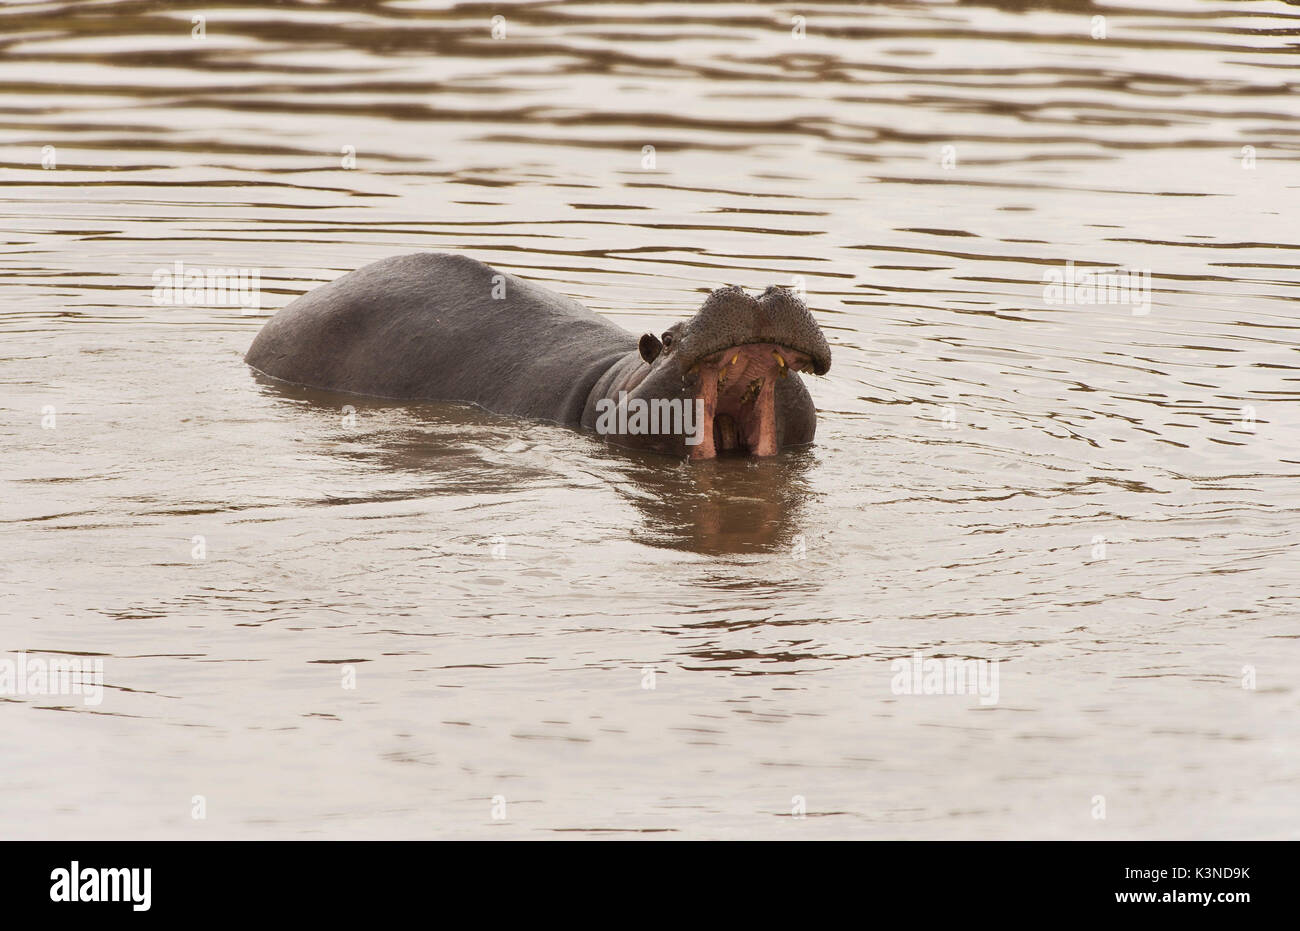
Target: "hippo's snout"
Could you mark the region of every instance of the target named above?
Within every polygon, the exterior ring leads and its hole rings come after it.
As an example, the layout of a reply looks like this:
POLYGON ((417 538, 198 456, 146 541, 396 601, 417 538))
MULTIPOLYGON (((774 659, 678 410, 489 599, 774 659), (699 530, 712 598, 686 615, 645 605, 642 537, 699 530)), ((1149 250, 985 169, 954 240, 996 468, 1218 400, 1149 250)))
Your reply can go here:
POLYGON ((806 306, 792 290, 772 285, 757 299, 736 286, 716 289, 708 297, 695 317, 686 324, 680 335, 678 362, 684 373, 708 361, 710 357, 729 349, 760 344, 785 347, 792 355, 806 357, 807 369, 818 375, 824 375, 830 368, 830 350, 824 335, 806 306))

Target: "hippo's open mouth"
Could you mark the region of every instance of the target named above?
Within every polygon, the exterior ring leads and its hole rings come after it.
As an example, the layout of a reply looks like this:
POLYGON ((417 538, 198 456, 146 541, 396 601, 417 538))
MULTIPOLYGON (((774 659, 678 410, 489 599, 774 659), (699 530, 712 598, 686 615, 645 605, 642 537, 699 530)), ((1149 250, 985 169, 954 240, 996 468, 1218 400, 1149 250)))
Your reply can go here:
POLYGON ((691 448, 690 456, 694 459, 712 458, 725 451, 738 451, 757 456, 776 455, 780 446, 777 434, 775 399, 776 383, 793 372, 816 368, 810 355, 777 343, 764 342, 744 344, 719 351, 698 360, 689 370, 699 378, 693 387, 697 398, 703 402, 703 420, 698 426, 702 440, 691 448))

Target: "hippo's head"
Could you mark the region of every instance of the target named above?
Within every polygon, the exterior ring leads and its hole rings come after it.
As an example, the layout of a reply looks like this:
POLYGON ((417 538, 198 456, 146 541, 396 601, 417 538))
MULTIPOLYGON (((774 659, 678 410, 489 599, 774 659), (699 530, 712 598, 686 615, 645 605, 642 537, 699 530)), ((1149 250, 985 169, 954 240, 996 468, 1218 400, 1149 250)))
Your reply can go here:
POLYGON ((627 390, 627 402, 677 399, 691 404, 697 416, 688 424, 686 436, 617 436, 618 443, 690 456, 694 459, 711 458, 727 450, 758 456, 774 455, 781 447, 811 442, 815 429, 815 408, 797 373, 806 370, 821 376, 829 370, 831 358, 826 338, 803 302, 791 290, 771 286, 757 299, 735 286, 713 290, 692 319, 672 326, 660 338, 648 333, 639 338, 640 363, 606 390, 627 390))

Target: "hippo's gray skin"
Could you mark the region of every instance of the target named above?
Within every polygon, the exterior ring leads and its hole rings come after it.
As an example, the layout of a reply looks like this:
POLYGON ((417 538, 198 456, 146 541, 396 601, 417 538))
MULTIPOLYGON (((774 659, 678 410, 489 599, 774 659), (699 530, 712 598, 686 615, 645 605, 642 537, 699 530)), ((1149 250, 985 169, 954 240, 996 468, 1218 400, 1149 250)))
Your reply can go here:
POLYGON ((382 398, 471 402, 491 411, 599 430, 617 444, 680 456, 709 459, 724 449, 771 456, 781 447, 811 443, 817 422, 813 402, 796 372, 806 368, 823 375, 829 368, 831 351, 806 306, 790 291, 771 286, 757 300, 734 286, 713 291, 692 319, 672 326, 660 339, 650 334, 637 338, 568 298, 459 254, 421 253, 380 260, 294 299, 261 329, 244 360, 264 374, 299 385, 382 398), (600 417, 622 393, 630 410, 633 400, 678 399, 704 411, 703 420, 688 442, 683 430, 665 433, 611 432, 612 416, 600 417))

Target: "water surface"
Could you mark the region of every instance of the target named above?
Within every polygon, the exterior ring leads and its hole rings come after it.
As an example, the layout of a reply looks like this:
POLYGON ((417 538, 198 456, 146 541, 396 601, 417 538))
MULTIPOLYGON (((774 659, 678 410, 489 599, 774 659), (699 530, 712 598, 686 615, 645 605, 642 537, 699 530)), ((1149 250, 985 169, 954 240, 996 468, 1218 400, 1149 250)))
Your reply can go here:
POLYGON ((801 5, 226 2, 209 10, 199 39, 188 8, 124 1, 6 4, 0 11, 0 480, 0 652, 102 657, 108 690, 98 707, 72 697, 0 697, 0 833, 6 838, 774 837, 779 838, 1283 838, 1300 834, 1296 528, 1300 497, 1297 223, 1300 193, 1296 7, 1276 2, 994 2, 801 5), (607 448, 596 437, 445 404, 398 405, 286 389, 254 377, 240 359, 267 314, 321 283, 382 257, 419 250, 459 251, 564 292, 639 334, 687 317, 715 286, 802 285, 833 346, 832 372, 808 383, 820 411, 818 444, 769 460, 686 464, 607 448), (262 309, 156 306, 152 274, 175 264, 260 269, 262 309), (893 695, 890 659, 916 654, 999 661, 1000 698, 893 695), (1151 309, 1045 303, 1043 274, 1065 266, 1151 269, 1151 309))

